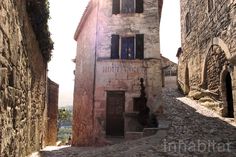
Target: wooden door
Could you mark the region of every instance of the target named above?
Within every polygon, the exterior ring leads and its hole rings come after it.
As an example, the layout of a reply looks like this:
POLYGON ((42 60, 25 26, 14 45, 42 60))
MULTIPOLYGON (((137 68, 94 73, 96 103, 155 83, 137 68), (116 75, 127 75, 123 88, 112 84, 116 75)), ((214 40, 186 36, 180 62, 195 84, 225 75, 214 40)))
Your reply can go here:
POLYGON ((123 116, 125 104, 125 93, 123 92, 117 91, 119 92, 107 92, 107 105, 106 122, 106 135, 111 136, 124 136, 124 116, 123 116))

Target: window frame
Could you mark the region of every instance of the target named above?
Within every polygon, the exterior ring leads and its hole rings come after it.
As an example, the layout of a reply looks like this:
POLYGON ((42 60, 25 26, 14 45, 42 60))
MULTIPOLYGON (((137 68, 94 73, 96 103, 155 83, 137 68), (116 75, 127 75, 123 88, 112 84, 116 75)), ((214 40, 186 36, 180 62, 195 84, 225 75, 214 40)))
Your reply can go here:
POLYGON ((120 36, 120 46, 119 53, 120 59, 125 60, 132 60, 136 59, 136 36, 120 36), (124 39, 128 40, 126 39, 131 38, 133 39, 133 46, 132 44, 133 48, 133 57, 131 58, 128 57, 128 54, 126 54, 126 57, 128 58, 122 58, 123 54, 122 56, 123 46, 124 46, 122 40, 126 40, 124 39))
MULTIPOLYGON (((120 13, 125 14, 129 14, 136 13, 136 0, 124 0, 120 0, 120 13), (128 11, 123 10, 125 9, 123 5, 124 1, 126 1, 127 4, 127 1, 133 1, 133 6, 131 7, 134 7, 130 9, 133 9, 134 10, 130 12, 128 11)), ((130 7, 129 5, 129 10, 130 8, 130 7)))
MULTIPOLYGON (((117 48, 118 46, 119 50, 114 50, 115 47, 112 46, 113 44, 113 42, 117 42, 118 41, 114 41, 112 42, 111 40, 111 55, 110 58, 113 59, 130 60, 138 60, 136 59, 143 60, 144 58, 144 34, 125 35, 121 35, 113 34, 110 36, 119 36, 118 44, 120 45, 116 46, 117 48), (128 55, 127 58, 122 58, 122 50, 123 48, 122 39, 126 39, 124 38, 133 38, 133 56, 132 58, 128 58, 128 55), (140 46, 139 47, 139 48, 141 52, 139 52, 139 57, 137 54, 137 36, 143 36, 140 38, 139 39, 142 45, 140 46), (113 52, 117 52, 119 53, 115 55, 119 57, 116 57, 114 59, 113 55, 114 56, 113 52), (141 39, 143 40, 140 40, 141 39)), ((115 46, 115 43, 114 44, 115 46)))
POLYGON ((123 7, 123 3, 125 3, 122 1, 131 1, 129 0, 112 0, 112 14, 116 15, 119 14, 133 14, 137 13, 139 14, 144 12, 144 0, 133 0, 133 10, 132 12, 126 11, 128 12, 124 11, 123 7))

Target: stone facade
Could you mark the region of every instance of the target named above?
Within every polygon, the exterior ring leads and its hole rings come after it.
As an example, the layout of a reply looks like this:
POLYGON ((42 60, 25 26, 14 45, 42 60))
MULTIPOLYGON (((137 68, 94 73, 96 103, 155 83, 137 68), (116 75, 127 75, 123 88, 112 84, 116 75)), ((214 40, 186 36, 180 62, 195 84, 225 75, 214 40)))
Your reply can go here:
POLYGON ((178 65, 167 58, 162 56, 162 67, 164 74, 164 76, 176 76, 177 74, 177 67, 178 65))
POLYGON ((177 74, 177 72, 178 64, 177 64, 173 62, 167 58, 163 56, 161 56, 162 60, 162 87, 165 87, 165 84, 166 80, 165 79, 169 76, 176 76, 177 74))
POLYGON ((73 145, 85 146, 99 143, 101 137, 109 136, 109 125, 112 125, 111 118, 114 118, 117 112, 121 112, 120 118, 124 120, 115 126, 124 131, 123 137, 133 128, 129 115, 137 114, 134 110, 134 99, 140 96, 140 78, 144 79, 145 88, 147 99, 147 104, 150 109, 151 113, 157 112, 161 112, 161 88, 162 84, 161 77, 161 64, 159 34, 159 26, 161 14, 162 0, 143 0, 143 12, 139 13, 119 13, 114 13, 114 7, 117 2, 121 10, 120 1, 102 0, 91 0, 84 14, 75 34, 75 39, 78 45, 77 49, 75 77, 74 98, 73 121, 73 134, 72 141, 73 145), (123 41, 129 37, 137 43, 138 38, 137 34, 143 34, 144 56, 138 59, 122 59, 122 52, 123 41), (122 102, 124 106, 121 106, 114 112, 114 117, 109 117, 110 113, 109 102, 117 103, 122 102), (118 46, 117 49, 122 49, 117 53, 118 58, 113 58, 112 50, 115 45, 112 41, 114 36, 117 37, 118 46))
POLYGON ((59 85, 54 82, 48 78, 48 86, 47 90, 48 92, 48 98, 47 115, 48 120, 47 129, 47 140, 46 145, 56 145, 57 139, 57 134, 58 126, 57 122, 58 108, 58 99, 59 89, 59 85))
POLYGON ((34 151, 38 150, 44 146, 46 137, 45 135, 47 118, 46 120, 47 108, 46 98, 47 70, 47 59, 44 58, 38 42, 40 38, 36 36, 34 31, 26 9, 28 4, 25 0, 19 1, 1 0, 0 5, 0 82, 0 156, 4 156, 11 157, 15 156, 20 157, 24 157, 34 151))
POLYGON ((177 56, 179 57, 178 72, 178 80, 179 86, 185 94, 187 94, 195 99, 199 100, 202 104, 214 110, 223 116, 230 117, 236 117, 236 38, 236 0, 211 0, 205 1, 183 0, 181 2, 181 29, 182 49, 179 48, 177 56))

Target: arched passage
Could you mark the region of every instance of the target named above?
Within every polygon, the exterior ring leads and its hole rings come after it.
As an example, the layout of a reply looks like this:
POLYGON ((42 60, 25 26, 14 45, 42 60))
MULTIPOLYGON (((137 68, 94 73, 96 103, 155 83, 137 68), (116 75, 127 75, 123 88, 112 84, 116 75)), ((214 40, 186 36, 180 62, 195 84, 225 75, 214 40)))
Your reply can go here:
MULTIPOLYGON (((219 65, 224 65, 223 61, 224 63, 227 59, 229 61, 231 57, 231 55, 227 46, 224 41, 219 38, 213 38, 211 42, 209 44, 206 50, 207 50, 203 64, 204 64, 202 71, 202 75, 201 80, 200 87, 207 89, 207 81, 206 83, 207 75, 207 65, 209 65, 209 59, 210 59, 214 62, 219 62, 221 57, 221 59, 223 59, 219 65), (212 58, 213 54, 219 54, 221 54, 217 51, 220 50, 224 53, 220 53, 224 56, 221 56, 217 58, 212 58)), ((218 63, 217 64, 213 63, 212 65, 217 65, 218 63)), ((218 71, 217 73, 219 74, 218 71)))
POLYGON ((232 82, 231 77, 229 71, 226 75, 225 81, 226 93, 227 109, 227 115, 225 116, 232 118, 234 118, 234 110, 233 101, 232 86, 232 82))

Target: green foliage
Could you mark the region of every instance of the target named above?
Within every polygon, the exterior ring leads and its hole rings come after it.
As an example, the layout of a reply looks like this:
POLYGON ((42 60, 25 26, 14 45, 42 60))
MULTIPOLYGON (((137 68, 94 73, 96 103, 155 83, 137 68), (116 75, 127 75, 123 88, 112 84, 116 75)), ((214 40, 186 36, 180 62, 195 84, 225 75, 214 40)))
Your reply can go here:
POLYGON ((50 33, 48 27, 48 19, 50 18, 49 11, 49 4, 48 0, 27 0, 27 10, 31 23, 37 39, 39 43, 39 46, 43 56, 46 61, 49 61, 51 57, 51 51, 53 48, 53 41, 51 40, 50 33))
POLYGON ((58 117, 59 121, 70 121, 70 120, 72 116, 71 112, 70 111, 65 109, 66 108, 60 108, 58 113, 59 113, 58 117))
POLYGON ((71 123, 72 121, 72 111, 65 108, 62 108, 58 109, 58 140, 62 141, 63 144, 65 144, 68 140, 69 137, 71 137, 72 129, 71 123))

